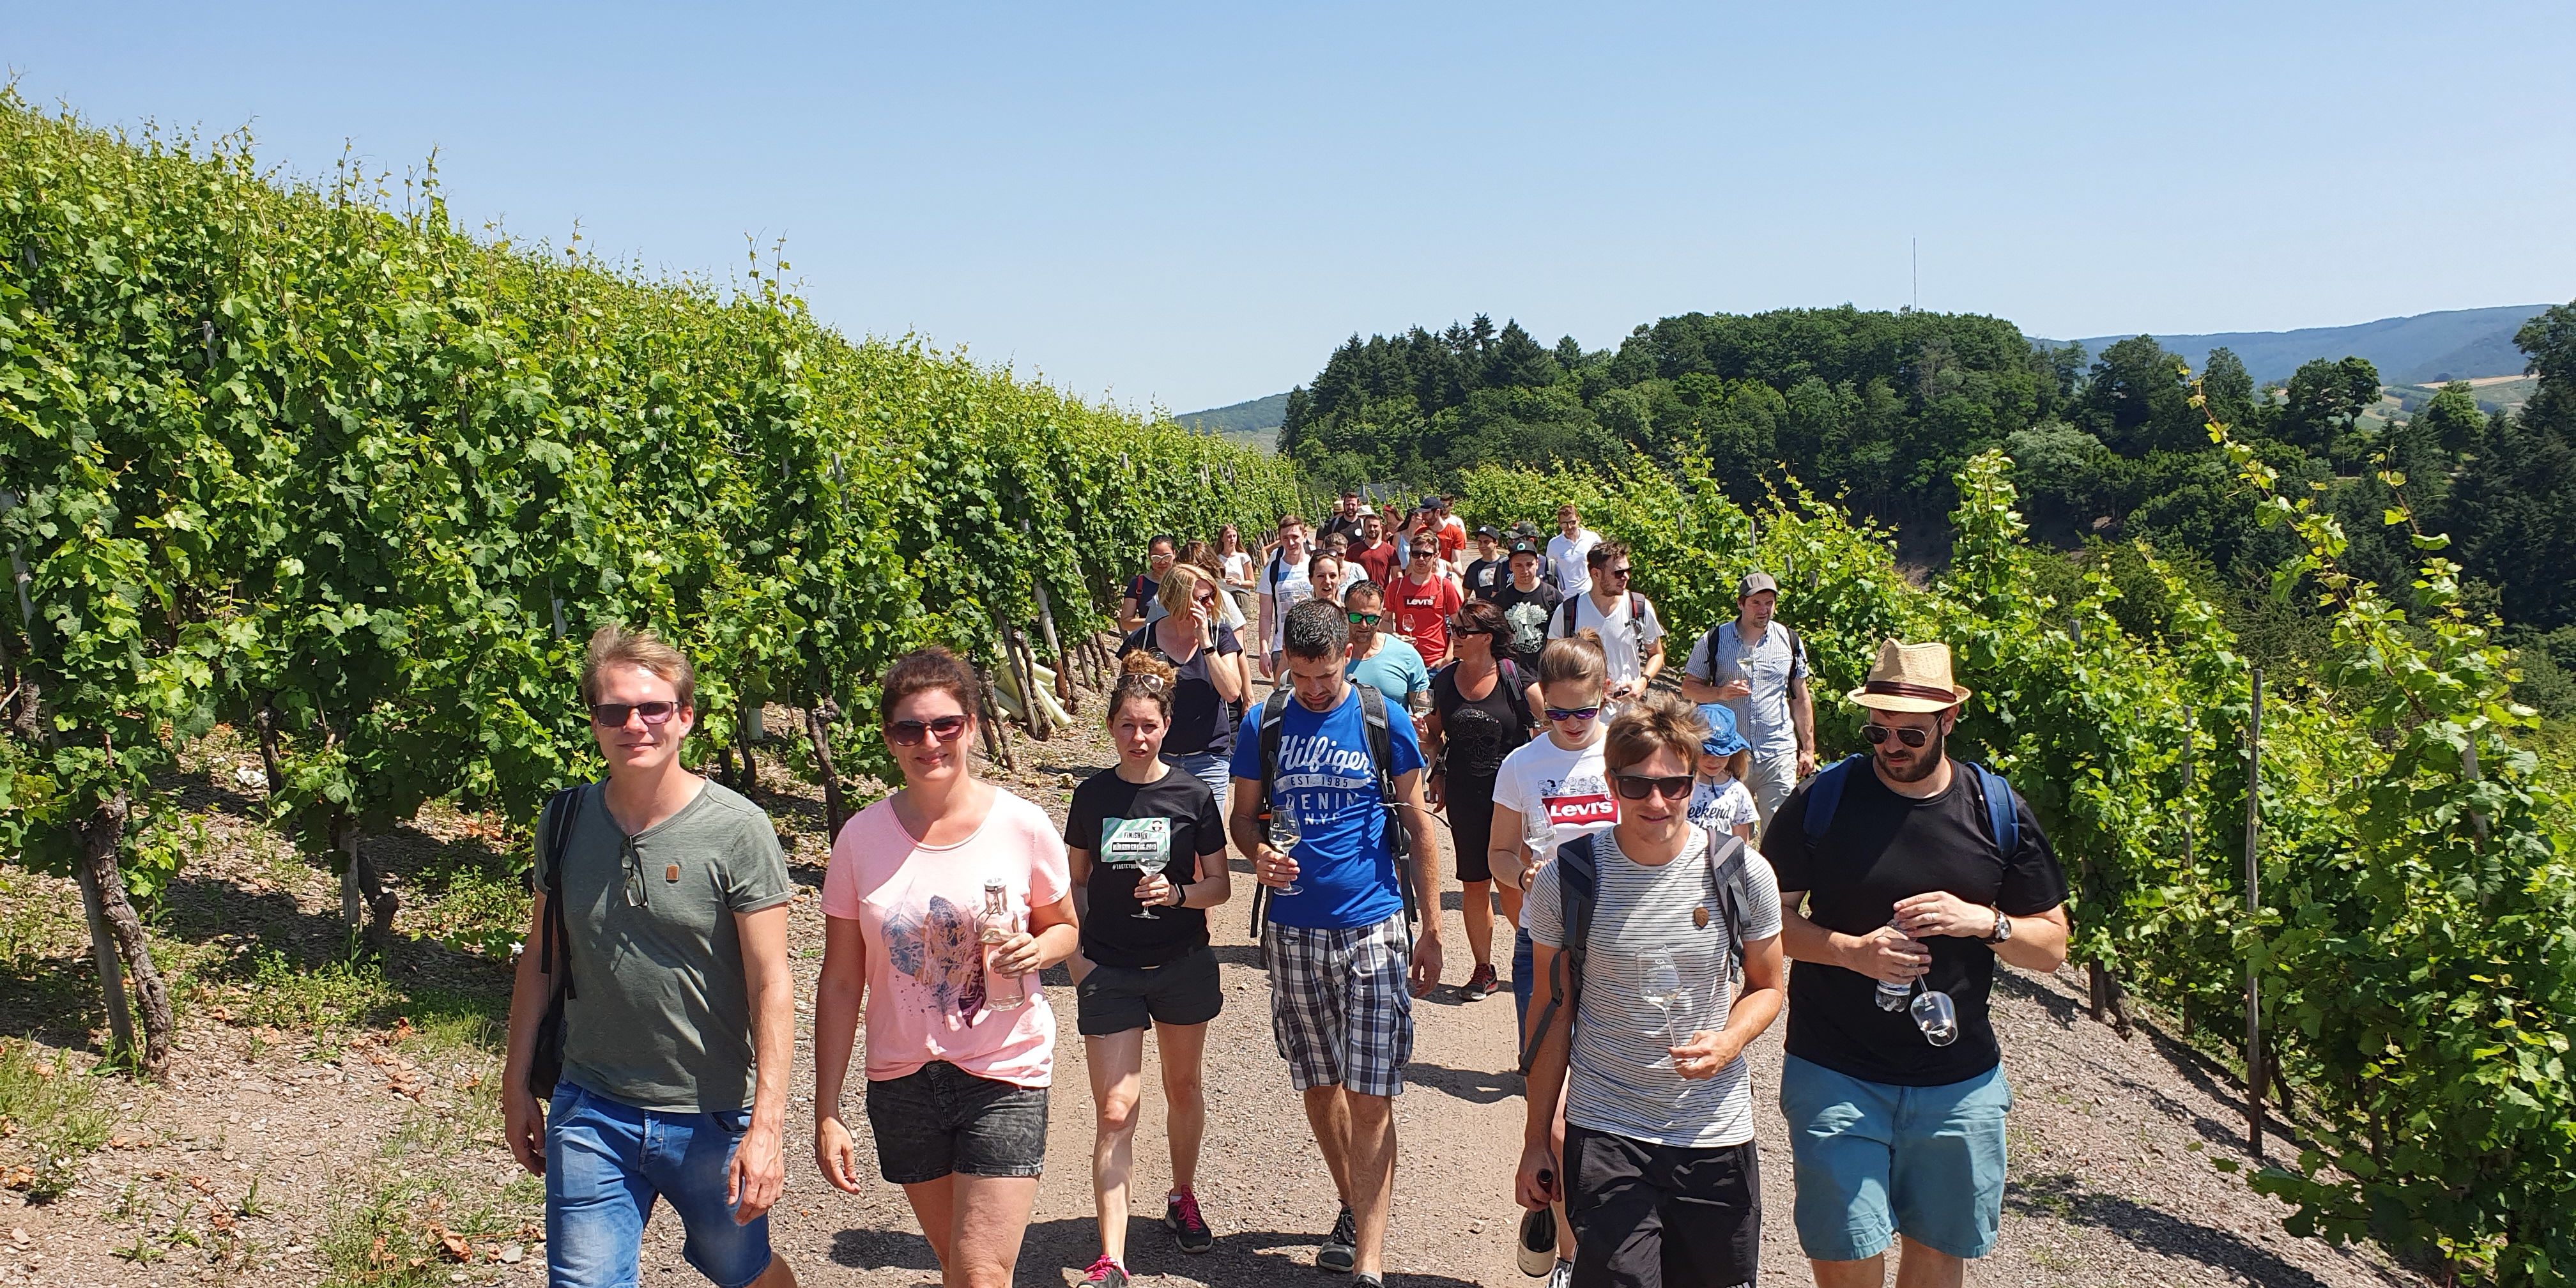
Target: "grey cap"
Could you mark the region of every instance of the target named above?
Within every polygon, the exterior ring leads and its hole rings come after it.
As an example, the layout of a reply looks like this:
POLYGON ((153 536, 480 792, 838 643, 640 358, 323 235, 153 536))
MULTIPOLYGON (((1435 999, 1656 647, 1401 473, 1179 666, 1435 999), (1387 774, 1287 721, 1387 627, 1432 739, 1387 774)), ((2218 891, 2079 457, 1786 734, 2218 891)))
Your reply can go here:
POLYGON ((1760 592, 1767 591, 1778 594, 1778 584, 1769 574, 1761 572, 1753 572, 1742 577, 1738 584, 1736 596, 1739 600, 1760 592))

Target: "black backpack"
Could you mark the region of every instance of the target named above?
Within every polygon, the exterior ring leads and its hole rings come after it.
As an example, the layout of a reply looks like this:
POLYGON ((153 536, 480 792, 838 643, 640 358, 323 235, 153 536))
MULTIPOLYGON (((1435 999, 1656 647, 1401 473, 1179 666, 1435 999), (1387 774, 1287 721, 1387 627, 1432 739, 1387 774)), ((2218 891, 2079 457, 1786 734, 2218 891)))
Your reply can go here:
MULTIPOLYGON (((1716 652, 1718 634, 1732 619, 1711 627, 1704 635, 1697 652, 1708 659, 1711 675, 1709 682, 1714 683, 1714 675, 1717 667, 1716 652)), ((1775 620, 1770 628, 1782 632, 1791 654, 1793 671, 1797 660, 1803 655, 1802 642, 1797 632, 1786 624, 1775 620)))
POLYGON ((546 861, 547 916, 542 924, 538 963, 540 972, 552 978, 547 1005, 538 1027, 527 1073, 528 1088, 541 1101, 550 1099, 561 1074, 567 1001, 577 996, 572 977, 568 928, 563 910, 563 857, 577 813, 582 785, 560 789, 545 803, 537 833, 546 861))
MULTIPOLYGON (((1588 592, 1565 598, 1560 606, 1564 628, 1562 638, 1572 638, 1576 630, 1577 604, 1588 599, 1588 592)), ((1646 611, 1646 601, 1641 594, 1632 591, 1628 596, 1632 627, 1643 622, 1646 611)))
MULTIPOLYGON (((1353 682, 1361 701, 1367 742, 1385 813, 1385 834, 1408 926, 1420 920, 1411 873, 1409 836, 1398 807, 1392 775, 1392 737, 1384 694, 1370 684, 1353 682)), ((1267 825, 1285 707, 1293 698, 1293 690, 1285 684, 1274 688, 1263 704, 1258 732, 1261 764, 1257 801, 1258 815, 1267 825)), ((1257 942, 1261 936, 1270 888, 1256 881, 1251 902, 1251 930, 1257 942)))
MULTIPOLYGON (((1552 959, 1545 1004, 1531 1023, 1518 1068, 1526 1078, 1554 1016, 1562 1005, 1572 1013, 1581 988, 1582 966, 1598 890, 1599 864, 1595 832, 1559 846, 1554 860, 1562 905, 1565 945, 1552 959)), ((1740 980, 1743 952, 1740 915, 1734 897, 1733 884, 1722 875, 1752 853, 1742 839, 1729 834, 1711 834, 1711 847, 1704 855, 1709 883, 1722 911, 1727 944, 1730 980, 1740 980)))

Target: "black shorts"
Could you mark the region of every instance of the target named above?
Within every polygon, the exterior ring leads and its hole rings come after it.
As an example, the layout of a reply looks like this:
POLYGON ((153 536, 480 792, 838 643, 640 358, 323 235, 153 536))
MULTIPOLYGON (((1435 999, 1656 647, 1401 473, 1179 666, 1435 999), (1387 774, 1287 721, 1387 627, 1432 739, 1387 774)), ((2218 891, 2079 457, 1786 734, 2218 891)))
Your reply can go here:
POLYGON ((1023 1086, 975 1076, 945 1061, 932 1061, 909 1075, 866 1084, 866 1107, 878 1155, 880 1174, 887 1182, 900 1185, 933 1181, 955 1173, 992 1177, 1035 1177, 1043 1174, 1049 1099, 1048 1088, 1023 1086))
POLYGON ((1448 819, 1458 880, 1463 883, 1490 881, 1489 848, 1495 780, 1491 775, 1480 778, 1452 779, 1446 784, 1447 792, 1444 807, 1448 819))
POLYGON ((1760 1241, 1760 1194, 1755 1143, 1709 1148, 1664 1146, 1568 1125, 1564 1147, 1565 1170, 1572 1182, 1566 1210, 1576 1238, 1573 1288, 1598 1288, 1609 1284, 1731 1286, 1756 1282, 1760 1241))
POLYGON ((1076 989, 1078 1032, 1084 1036, 1103 1036, 1145 1028, 1148 1024, 1193 1025, 1211 1022, 1222 1009, 1223 996, 1216 958, 1210 948, 1203 945, 1162 966, 1144 968, 1094 965, 1076 989))

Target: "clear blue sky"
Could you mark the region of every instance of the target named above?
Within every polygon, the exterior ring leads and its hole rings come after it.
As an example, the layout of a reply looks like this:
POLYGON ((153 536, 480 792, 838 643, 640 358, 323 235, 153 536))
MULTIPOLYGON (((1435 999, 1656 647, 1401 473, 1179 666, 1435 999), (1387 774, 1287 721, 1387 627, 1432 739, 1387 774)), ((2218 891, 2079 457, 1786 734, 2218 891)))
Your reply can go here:
POLYGON ((2273 329, 2576 295, 2576 5, 1676 5, 1135 5, 670 6, 208 4, 182 6, 15 4, 0 31, 0 56, 31 101, 68 103, 96 122, 254 127, 263 159, 326 173, 345 143, 397 174, 435 149, 457 214, 559 242, 576 226, 594 247, 668 271, 732 274, 749 236, 780 239, 818 315, 851 333, 918 333, 1092 396, 1183 411, 1277 391, 1308 378, 1343 336, 1490 314, 1606 348, 1639 322, 1678 312, 1909 302, 1908 238, 1920 237, 1922 307, 1996 313, 2042 335, 2273 329))

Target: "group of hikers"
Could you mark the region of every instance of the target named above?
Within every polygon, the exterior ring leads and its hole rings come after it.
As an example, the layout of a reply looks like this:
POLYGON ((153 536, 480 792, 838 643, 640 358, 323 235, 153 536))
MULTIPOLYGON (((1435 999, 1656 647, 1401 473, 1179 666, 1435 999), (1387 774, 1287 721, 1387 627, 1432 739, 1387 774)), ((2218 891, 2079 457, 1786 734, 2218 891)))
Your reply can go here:
MULTIPOLYGON (((1193 1187, 1207 1123, 1202 1053, 1225 999, 1206 917, 1236 894, 1231 854, 1247 862, 1274 1039, 1340 1201, 1315 1266, 1381 1285, 1413 1010, 1443 979, 1441 831, 1463 893, 1468 1005, 1498 992, 1493 917, 1511 923, 1510 980, 1528 1111, 1515 1175, 1520 1268, 1550 1288, 1754 1283, 1763 1215, 1748 1046, 1788 1010, 1778 1104, 1790 1130, 1794 1227, 1819 1288, 1884 1284, 1891 1249, 1900 1288, 1955 1284, 1999 1236, 2009 1095, 1987 1006, 1996 959, 2051 972, 2066 953, 2065 878, 2035 818, 2001 776, 1944 754, 1963 702, 1944 643, 1886 641, 1850 702, 1866 712, 1865 753, 1819 768, 1805 651, 1762 572, 1737 580, 1737 612, 1693 644, 1674 692, 1654 604, 1630 588, 1629 552, 1559 507, 1556 533, 1465 531, 1438 497, 1396 520, 1347 493, 1316 537, 1291 514, 1258 549, 1155 537, 1122 599, 1122 664, 1104 716, 1118 760, 1074 789, 1063 824, 976 770, 977 675, 943 648, 908 654, 880 676, 879 725, 901 785, 841 827, 820 892, 826 944, 813 1006, 815 1161, 832 1186, 866 1190, 843 1096, 863 1017, 865 1106, 879 1177, 903 1189, 950 1285, 1009 1285, 1044 1168, 1056 1022, 1038 972, 1067 963, 1091 1086, 1099 1250, 1081 1282, 1123 1288, 1145 1031, 1155 1033, 1172 1173, 1162 1222, 1180 1252, 1207 1252, 1217 1237, 1193 1187)), ((779 1195, 796 1008, 788 963, 790 882, 775 831, 758 805, 683 768, 679 752, 697 717, 689 659, 647 633, 608 626, 591 639, 580 687, 608 773, 550 801, 538 827, 531 934, 513 988, 504 1102, 509 1146, 546 1183, 548 1271, 555 1285, 634 1285, 645 1219, 664 1200, 684 1223, 686 1260, 719 1288, 795 1283, 765 1219, 779 1195)))

